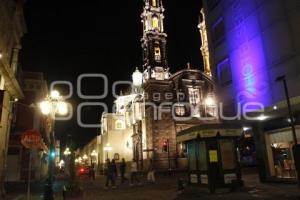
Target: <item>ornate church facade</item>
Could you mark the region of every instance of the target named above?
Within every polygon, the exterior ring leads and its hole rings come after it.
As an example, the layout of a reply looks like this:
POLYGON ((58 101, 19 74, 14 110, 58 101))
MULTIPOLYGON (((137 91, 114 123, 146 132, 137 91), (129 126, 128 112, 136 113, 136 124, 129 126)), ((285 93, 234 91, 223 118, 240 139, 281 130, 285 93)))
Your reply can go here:
MULTIPOLYGON (((141 40, 141 45, 143 52, 143 71, 141 72, 137 69, 133 74, 131 93, 124 95, 120 95, 115 102, 115 112, 111 113, 104 113, 101 120, 102 130, 101 134, 100 161, 104 162, 107 157, 112 158, 120 158, 125 157, 127 161, 134 159, 138 162, 140 170, 146 169, 147 164, 150 158, 154 160, 156 170, 160 171, 182 169, 187 169, 186 149, 184 143, 177 142, 176 137, 178 132, 196 125, 211 123, 218 123, 216 100, 214 96, 214 84, 210 76, 209 59, 206 60, 203 72, 197 69, 192 69, 189 65, 180 71, 171 74, 168 66, 166 45, 167 41, 167 35, 164 31, 164 8, 161 0, 145 0, 144 10, 141 16, 143 27, 143 36, 141 40), (109 156, 106 150, 108 145, 110 147, 109 156)), ((203 26, 201 26, 200 33, 203 34, 203 26)), ((201 48, 203 53, 205 46, 201 48)))

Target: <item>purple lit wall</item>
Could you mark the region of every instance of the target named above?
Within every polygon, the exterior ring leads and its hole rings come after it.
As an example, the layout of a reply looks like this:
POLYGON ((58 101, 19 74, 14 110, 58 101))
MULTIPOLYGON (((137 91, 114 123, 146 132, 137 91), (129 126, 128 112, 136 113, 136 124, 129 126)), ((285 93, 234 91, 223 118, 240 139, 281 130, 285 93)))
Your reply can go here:
POLYGON ((270 104, 270 95, 269 84, 266 61, 258 17, 255 11, 255 0, 225 0, 223 6, 226 7, 224 15, 224 20, 226 31, 226 37, 227 43, 232 74, 233 83, 235 88, 236 98, 237 102, 243 104, 250 102, 259 102, 267 106, 270 104))

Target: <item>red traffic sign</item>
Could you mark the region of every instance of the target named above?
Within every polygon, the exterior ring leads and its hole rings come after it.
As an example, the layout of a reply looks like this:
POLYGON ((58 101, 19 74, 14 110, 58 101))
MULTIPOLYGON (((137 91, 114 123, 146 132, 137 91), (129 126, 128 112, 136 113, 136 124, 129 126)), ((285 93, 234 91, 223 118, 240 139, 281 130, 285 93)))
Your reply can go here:
POLYGON ((34 130, 28 130, 23 133, 21 138, 21 142, 23 146, 29 149, 36 149, 41 147, 42 143, 42 139, 41 135, 38 131, 34 130))

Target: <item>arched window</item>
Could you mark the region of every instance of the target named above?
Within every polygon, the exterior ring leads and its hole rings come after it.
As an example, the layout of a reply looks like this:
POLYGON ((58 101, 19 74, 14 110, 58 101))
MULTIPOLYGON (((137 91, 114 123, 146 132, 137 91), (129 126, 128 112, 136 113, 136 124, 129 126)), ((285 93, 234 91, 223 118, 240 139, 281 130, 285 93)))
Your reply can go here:
POLYGON ((125 124, 123 120, 116 120, 115 123, 115 129, 120 130, 126 129, 125 128, 125 124))
POLYGON ((153 16, 152 19, 152 28, 155 29, 159 29, 159 21, 157 16, 153 16))
POLYGON ((159 46, 155 46, 154 51, 155 59, 156 61, 160 61, 161 59, 161 51, 159 46))

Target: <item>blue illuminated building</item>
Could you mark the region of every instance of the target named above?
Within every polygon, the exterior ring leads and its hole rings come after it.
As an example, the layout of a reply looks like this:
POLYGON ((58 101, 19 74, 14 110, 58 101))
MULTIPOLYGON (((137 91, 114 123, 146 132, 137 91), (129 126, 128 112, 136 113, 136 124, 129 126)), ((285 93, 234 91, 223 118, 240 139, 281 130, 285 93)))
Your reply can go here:
POLYGON ((238 107, 255 103, 250 109, 254 110, 258 109, 257 102, 264 107, 264 113, 257 116, 257 120, 239 120, 245 127, 246 132, 253 136, 256 147, 256 155, 259 166, 259 172, 261 181, 276 180, 292 181, 296 180, 294 161, 291 150, 294 141, 292 135, 283 86, 282 82, 275 81, 277 77, 282 76, 286 78, 296 125, 298 143, 300 140, 300 25, 300 2, 296 0, 202 0, 206 22, 212 75, 217 84, 217 93, 219 100, 224 104, 224 116, 234 116, 238 111, 238 107))

